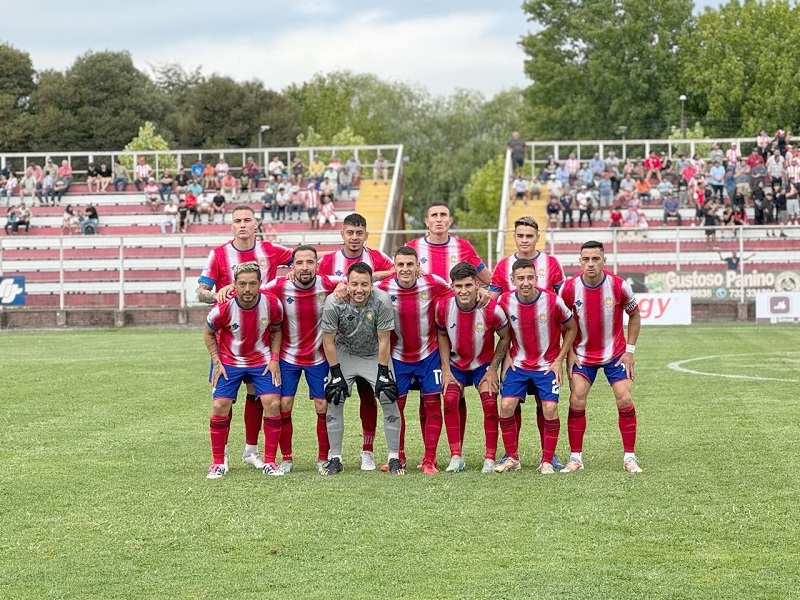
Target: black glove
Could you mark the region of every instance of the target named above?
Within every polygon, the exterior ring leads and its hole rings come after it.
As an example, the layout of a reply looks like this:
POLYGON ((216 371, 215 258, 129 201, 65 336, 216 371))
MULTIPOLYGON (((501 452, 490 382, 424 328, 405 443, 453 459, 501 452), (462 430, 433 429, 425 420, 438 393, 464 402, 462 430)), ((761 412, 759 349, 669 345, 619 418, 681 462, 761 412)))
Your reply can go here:
POLYGON ((378 366, 378 374, 376 379, 375 390, 376 397, 380 400, 381 393, 385 395, 389 403, 393 403, 397 400, 399 393, 398 387, 396 383, 392 378, 387 365, 379 365, 378 366))
POLYGON ((325 387, 325 395, 327 402, 336 405, 344 402, 345 398, 349 396, 349 390, 345 379, 341 371, 340 365, 337 364, 330 367, 330 375, 327 383, 325 387))

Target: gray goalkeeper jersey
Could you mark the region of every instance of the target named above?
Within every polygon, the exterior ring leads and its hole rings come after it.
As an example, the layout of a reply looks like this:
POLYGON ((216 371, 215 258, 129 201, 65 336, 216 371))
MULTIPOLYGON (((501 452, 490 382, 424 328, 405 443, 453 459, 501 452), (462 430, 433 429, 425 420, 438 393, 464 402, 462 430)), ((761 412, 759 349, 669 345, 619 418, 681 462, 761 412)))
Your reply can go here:
POLYGON ((336 332, 335 344, 337 348, 355 356, 369 358, 377 356, 378 348, 378 332, 392 331, 394 327, 394 311, 388 294, 374 287, 364 306, 354 306, 352 302, 342 303, 331 294, 325 301, 322 318, 322 327, 324 332, 336 332))

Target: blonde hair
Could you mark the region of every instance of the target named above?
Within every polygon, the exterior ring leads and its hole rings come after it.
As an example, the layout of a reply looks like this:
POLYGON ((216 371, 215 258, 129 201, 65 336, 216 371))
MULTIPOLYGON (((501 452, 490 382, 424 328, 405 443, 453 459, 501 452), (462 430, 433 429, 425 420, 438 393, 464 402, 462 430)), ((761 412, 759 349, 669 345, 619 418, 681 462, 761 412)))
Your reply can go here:
POLYGON ((261 279, 261 271, 260 267, 258 263, 254 261, 250 261, 239 264, 235 267, 233 275, 234 275, 234 282, 240 274, 249 273, 256 273, 259 280, 261 279))

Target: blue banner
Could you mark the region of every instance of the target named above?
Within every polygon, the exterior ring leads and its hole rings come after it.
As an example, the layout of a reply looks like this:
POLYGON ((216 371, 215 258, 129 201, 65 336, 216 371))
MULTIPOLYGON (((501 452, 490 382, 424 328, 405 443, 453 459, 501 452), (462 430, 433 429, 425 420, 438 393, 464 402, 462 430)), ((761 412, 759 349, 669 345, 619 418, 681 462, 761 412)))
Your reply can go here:
POLYGON ((25 305, 26 294, 25 293, 25 276, 15 276, 13 277, 0 277, 0 305, 5 306, 21 306, 25 305))

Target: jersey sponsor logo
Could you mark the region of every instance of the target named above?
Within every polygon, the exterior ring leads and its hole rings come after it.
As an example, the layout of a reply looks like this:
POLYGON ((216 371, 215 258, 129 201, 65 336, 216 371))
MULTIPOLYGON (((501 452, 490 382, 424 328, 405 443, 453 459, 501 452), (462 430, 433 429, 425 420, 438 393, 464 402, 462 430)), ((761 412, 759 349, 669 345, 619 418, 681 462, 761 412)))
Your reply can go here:
POLYGON ((394 415, 389 415, 384 417, 385 420, 391 423, 393 423, 399 420, 399 417, 398 417, 394 415))
POLYGON ((21 276, 0 278, 0 304, 5 305, 24 305, 26 296, 25 291, 25 278, 21 276))
POLYGON ((422 257, 420 260, 420 263, 424 264, 428 262, 428 259, 426 257, 422 257))
POLYGON ((294 302, 294 298, 290 297, 289 297, 284 300, 288 303, 286 304, 292 304, 294 302))
POLYGON ((608 308, 612 307, 613 305, 613 299, 610 297, 605 297, 603 300, 603 304, 608 308))
POLYGON ((341 276, 343 275, 343 271, 339 269, 340 270, 336 270, 335 273, 337 276, 341 276))
POLYGON ((233 331, 237 331, 239 328, 240 327, 238 323, 233 323, 231 326, 231 330, 233 331))
POLYGON ((582 301, 581 300, 577 300, 575 303, 575 306, 579 308, 583 305, 582 301))

